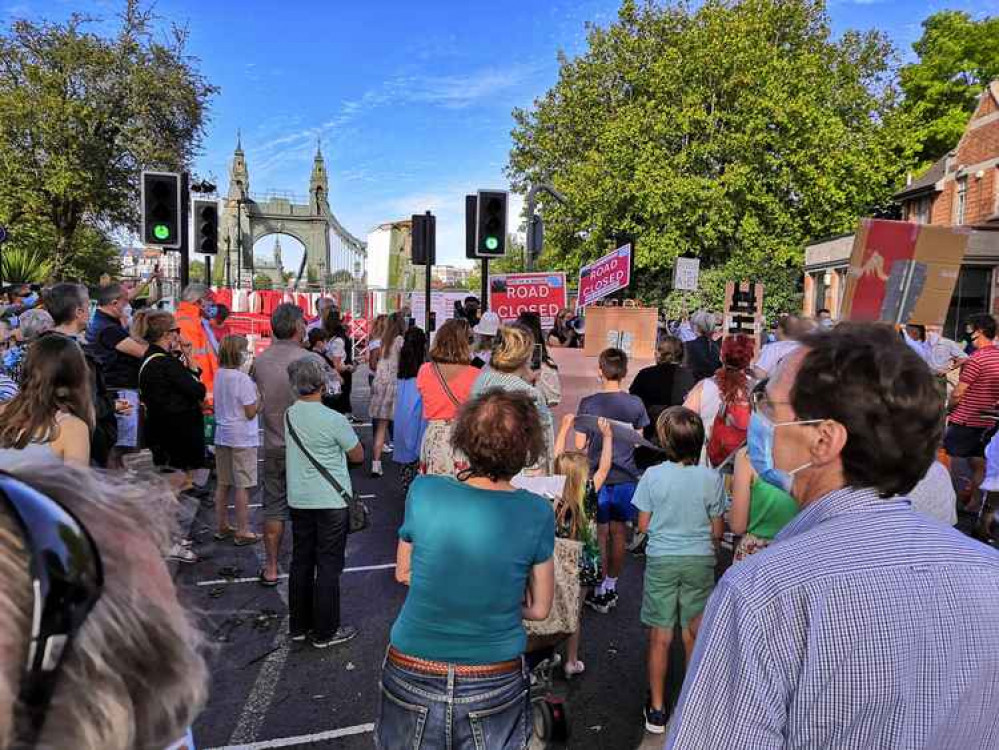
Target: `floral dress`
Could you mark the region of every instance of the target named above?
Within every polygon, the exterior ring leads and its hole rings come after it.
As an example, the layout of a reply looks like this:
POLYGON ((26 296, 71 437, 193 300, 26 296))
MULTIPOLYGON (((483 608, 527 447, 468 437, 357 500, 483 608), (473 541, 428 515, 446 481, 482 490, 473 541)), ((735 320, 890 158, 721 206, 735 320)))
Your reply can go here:
POLYGON ((397 388, 397 381, 399 358, 404 339, 399 335, 393 343, 390 350, 384 353, 378 363, 377 370, 371 386, 371 399, 369 407, 369 414, 372 419, 392 420, 394 416, 397 388))

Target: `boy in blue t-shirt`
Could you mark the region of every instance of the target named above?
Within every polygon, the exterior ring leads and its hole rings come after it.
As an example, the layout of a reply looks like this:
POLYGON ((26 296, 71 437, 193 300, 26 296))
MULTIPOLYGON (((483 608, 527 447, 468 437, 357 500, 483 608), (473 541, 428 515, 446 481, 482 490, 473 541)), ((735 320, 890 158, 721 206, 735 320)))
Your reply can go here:
POLYGON ((645 728, 654 734, 665 732, 665 688, 669 651, 675 626, 679 618, 688 664, 704 608, 715 584, 715 551, 724 529, 722 517, 725 504, 724 480, 717 471, 698 464, 704 440, 704 426, 698 414, 683 407, 671 407, 662 413, 657 422, 657 432, 667 458, 665 462, 647 470, 639 483, 632 502, 639 512, 638 529, 648 534, 641 620, 650 629, 648 647, 650 693, 645 712, 645 728))
MULTIPOLYGON (((634 444, 624 440, 614 440, 612 464, 604 485, 599 492, 596 518, 601 559, 605 562, 605 576, 601 584, 587 595, 586 604, 598 612, 606 613, 617 604, 618 596, 615 586, 623 564, 627 534, 626 524, 632 520, 634 512, 631 503, 639 476, 639 471, 635 461, 634 444)), ((577 416, 594 416, 625 423, 640 431, 649 423, 647 412, 641 399, 622 390, 622 382, 627 375, 628 359, 626 352, 616 348, 607 348, 600 354, 598 362, 602 385, 602 391, 581 399, 577 412, 577 416)), ((602 437, 594 422, 590 428, 576 428, 584 433, 577 435, 577 449, 582 449, 587 443, 591 476, 596 473, 602 449, 602 437)))

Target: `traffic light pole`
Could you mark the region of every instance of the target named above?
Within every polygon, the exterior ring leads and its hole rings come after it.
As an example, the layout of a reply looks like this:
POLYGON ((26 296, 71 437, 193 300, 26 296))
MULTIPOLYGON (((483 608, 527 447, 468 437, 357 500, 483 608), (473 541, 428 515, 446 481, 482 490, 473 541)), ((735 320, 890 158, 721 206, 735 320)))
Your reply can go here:
POLYGON ((186 171, 181 173, 180 184, 181 191, 180 206, 181 210, 180 223, 180 278, 181 292, 189 285, 190 251, 190 212, 189 175, 186 171))
POLYGON ((425 266, 425 327, 427 351, 429 355, 431 326, 431 294, 433 261, 436 259, 430 256, 430 243, 431 223, 429 219, 431 215, 431 211, 426 211, 426 215, 428 219, 423 225, 423 246, 427 251, 427 256, 425 266))
POLYGON ((483 312, 488 311, 488 289, 489 259, 485 257, 481 258, 480 281, 480 307, 483 312))

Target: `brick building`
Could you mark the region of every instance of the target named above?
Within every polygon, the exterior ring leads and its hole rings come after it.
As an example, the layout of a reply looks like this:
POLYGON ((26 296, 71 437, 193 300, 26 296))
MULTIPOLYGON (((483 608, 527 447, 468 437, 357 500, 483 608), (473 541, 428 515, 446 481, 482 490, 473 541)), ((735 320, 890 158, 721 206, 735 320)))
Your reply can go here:
MULTIPOLYGON (((901 204, 903 219, 913 222, 945 226, 968 226, 972 233, 952 302, 947 324, 948 333, 954 334, 959 324, 973 314, 986 311, 999 312, 999 166, 999 80, 992 82, 981 94, 978 105, 956 147, 893 196, 901 204)), ((853 241, 852 234, 812 243, 806 247, 804 312, 811 315, 825 306, 837 315, 845 285, 845 274, 853 241)))

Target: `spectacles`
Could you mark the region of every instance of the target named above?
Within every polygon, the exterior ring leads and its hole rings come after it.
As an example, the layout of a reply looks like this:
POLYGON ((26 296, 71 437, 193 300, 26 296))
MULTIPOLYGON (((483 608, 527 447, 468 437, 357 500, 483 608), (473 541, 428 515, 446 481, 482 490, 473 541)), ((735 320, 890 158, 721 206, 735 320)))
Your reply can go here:
POLYGON ((765 413, 772 412, 772 407, 776 405, 791 405, 790 401, 774 401, 769 398, 766 390, 756 391, 751 394, 750 401, 752 410, 765 413))
POLYGON ((175 327, 170 329, 169 328, 169 332, 174 333, 178 333, 182 332, 180 327, 175 327))
POLYGON ((19 526, 29 555, 29 574, 32 582, 33 606, 29 647, 18 698, 27 711, 17 718, 17 737, 31 747, 41 729, 57 683, 64 656, 102 592, 104 580, 101 559, 95 543, 78 519, 58 503, 8 474, 0 472, 0 499, 19 526))

